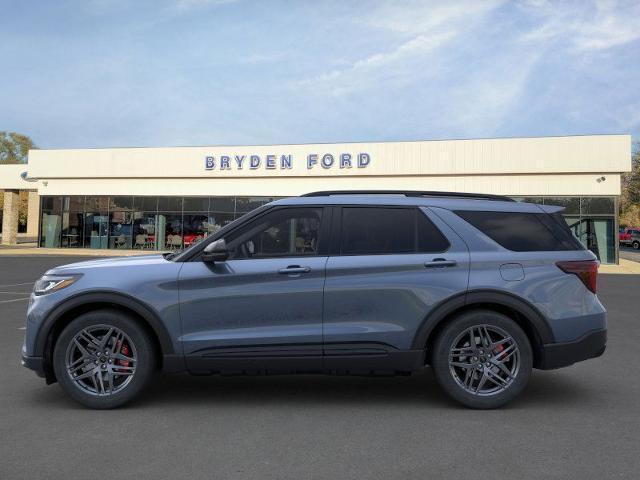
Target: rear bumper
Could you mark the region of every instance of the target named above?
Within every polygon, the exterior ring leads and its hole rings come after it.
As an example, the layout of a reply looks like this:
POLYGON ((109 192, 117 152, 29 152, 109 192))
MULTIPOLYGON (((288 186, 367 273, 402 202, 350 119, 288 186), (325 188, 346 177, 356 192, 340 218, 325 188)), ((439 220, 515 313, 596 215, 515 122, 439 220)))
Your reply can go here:
POLYGON ((576 340, 571 342, 548 344, 542 346, 542 351, 541 360, 538 368, 547 370, 559 368, 571 365, 578 362, 601 356, 605 351, 607 339, 607 330, 603 329, 590 332, 576 340))

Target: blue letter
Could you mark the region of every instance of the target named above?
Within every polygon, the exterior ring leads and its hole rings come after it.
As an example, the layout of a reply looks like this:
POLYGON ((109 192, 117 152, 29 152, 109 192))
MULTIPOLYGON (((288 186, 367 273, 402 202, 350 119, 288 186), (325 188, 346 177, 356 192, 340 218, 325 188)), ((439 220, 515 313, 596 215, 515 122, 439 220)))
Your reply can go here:
POLYGON ((205 166, 206 170, 213 170, 215 167, 215 160, 213 156, 209 156, 205 157, 205 166))
POLYGON ((260 157, 256 155, 251 155, 250 158, 250 168, 253 169, 257 169, 260 165, 260 157))
POLYGON ((358 156, 358 168, 363 168, 368 166, 370 162, 370 158, 369 154, 365 153, 360 153, 358 156))
POLYGON ((281 163, 280 168, 283 169, 291 169, 292 167, 292 156, 290 155, 281 155, 281 163))
POLYGON ((322 158, 321 164, 323 168, 327 169, 331 167, 333 165, 334 161, 334 157, 330 154, 324 154, 322 158))
POLYGON ((243 154, 242 156, 236 155, 235 158, 238 168, 240 171, 243 167, 243 165, 245 158, 245 157, 243 154))
POLYGON ((348 153, 345 153, 340 155, 340 168, 351 168, 352 166, 351 161, 352 155, 348 153))
POLYGON ((220 170, 229 170, 230 168, 229 162, 230 160, 229 156, 221 156, 220 159, 220 170))
POLYGON ((307 167, 308 169, 312 169, 315 164, 317 164, 318 156, 317 154, 309 154, 307 160, 307 167))
POLYGON ((275 164, 275 155, 267 155, 266 158, 266 169, 275 169, 276 165, 275 164))

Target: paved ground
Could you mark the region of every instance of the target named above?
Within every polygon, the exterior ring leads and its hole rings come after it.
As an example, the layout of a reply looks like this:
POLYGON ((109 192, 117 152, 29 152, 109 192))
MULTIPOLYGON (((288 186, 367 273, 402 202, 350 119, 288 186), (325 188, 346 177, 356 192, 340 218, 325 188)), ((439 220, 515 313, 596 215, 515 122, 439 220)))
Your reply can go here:
POLYGON ((634 250, 633 248, 620 246, 620 256, 621 258, 637 262, 640 262, 640 250, 634 250))
POLYGON ((501 411, 476 412, 459 407, 441 395, 430 372, 406 378, 288 377, 246 378, 191 377, 179 375, 157 378, 149 392, 139 401, 122 410, 102 412, 85 410, 66 398, 57 385, 49 386, 18 364, 26 300, 12 301, 26 296, 33 282, 48 266, 80 260, 57 257, 1 257, 0 264, 1 292, 0 314, 0 479, 75 479, 100 478, 171 479, 184 478, 209 479, 444 478, 574 479, 638 478, 640 467, 640 377, 636 371, 640 360, 640 275, 601 275, 600 296, 610 312, 610 342, 604 357, 561 370, 534 373, 530 387, 520 399, 501 411))

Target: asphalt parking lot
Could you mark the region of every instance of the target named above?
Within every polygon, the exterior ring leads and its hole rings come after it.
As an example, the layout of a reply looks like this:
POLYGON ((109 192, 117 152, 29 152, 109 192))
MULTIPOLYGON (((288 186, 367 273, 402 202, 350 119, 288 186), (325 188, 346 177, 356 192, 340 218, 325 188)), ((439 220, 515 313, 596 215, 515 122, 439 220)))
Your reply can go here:
POLYGON ((620 246, 620 257, 629 260, 637 262, 640 262, 640 250, 636 250, 631 247, 628 247, 620 246))
POLYGON ((305 376, 291 377, 190 377, 185 375, 159 376, 142 399, 123 409, 111 411, 89 411, 70 401, 56 384, 49 386, 19 364, 26 300, 33 281, 50 266, 82 260, 77 257, 4 257, 0 257, 0 479, 73 479, 77 478, 196 479, 456 478, 567 479, 638 478, 640 469, 640 318, 640 275, 600 275, 599 282, 600 297, 609 311, 609 345, 604 357, 560 370, 545 372, 535 371, 529 388, 521 398, 502 410, 480 412, 463 409, 443 396, 429 371, 411 377, 377 378, 305 376))

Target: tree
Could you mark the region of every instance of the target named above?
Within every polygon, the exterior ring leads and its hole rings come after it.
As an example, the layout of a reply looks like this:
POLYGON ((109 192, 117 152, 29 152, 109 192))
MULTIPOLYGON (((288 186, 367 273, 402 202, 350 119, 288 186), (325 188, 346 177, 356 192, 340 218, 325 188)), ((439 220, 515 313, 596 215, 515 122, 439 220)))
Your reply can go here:
POLYGON ((0 131, 0 164, 14 164, 27 163, 28 150, 37 148, 30 137, 14 132, 10 132, 0 131))
POLYGON ((632 155, 632 168, 631 172, 623 174, 621 179, 622 189, 620 200, 620 216, 619 220, 621 226, 640 226, 640 142, 635 143, 632 155))

